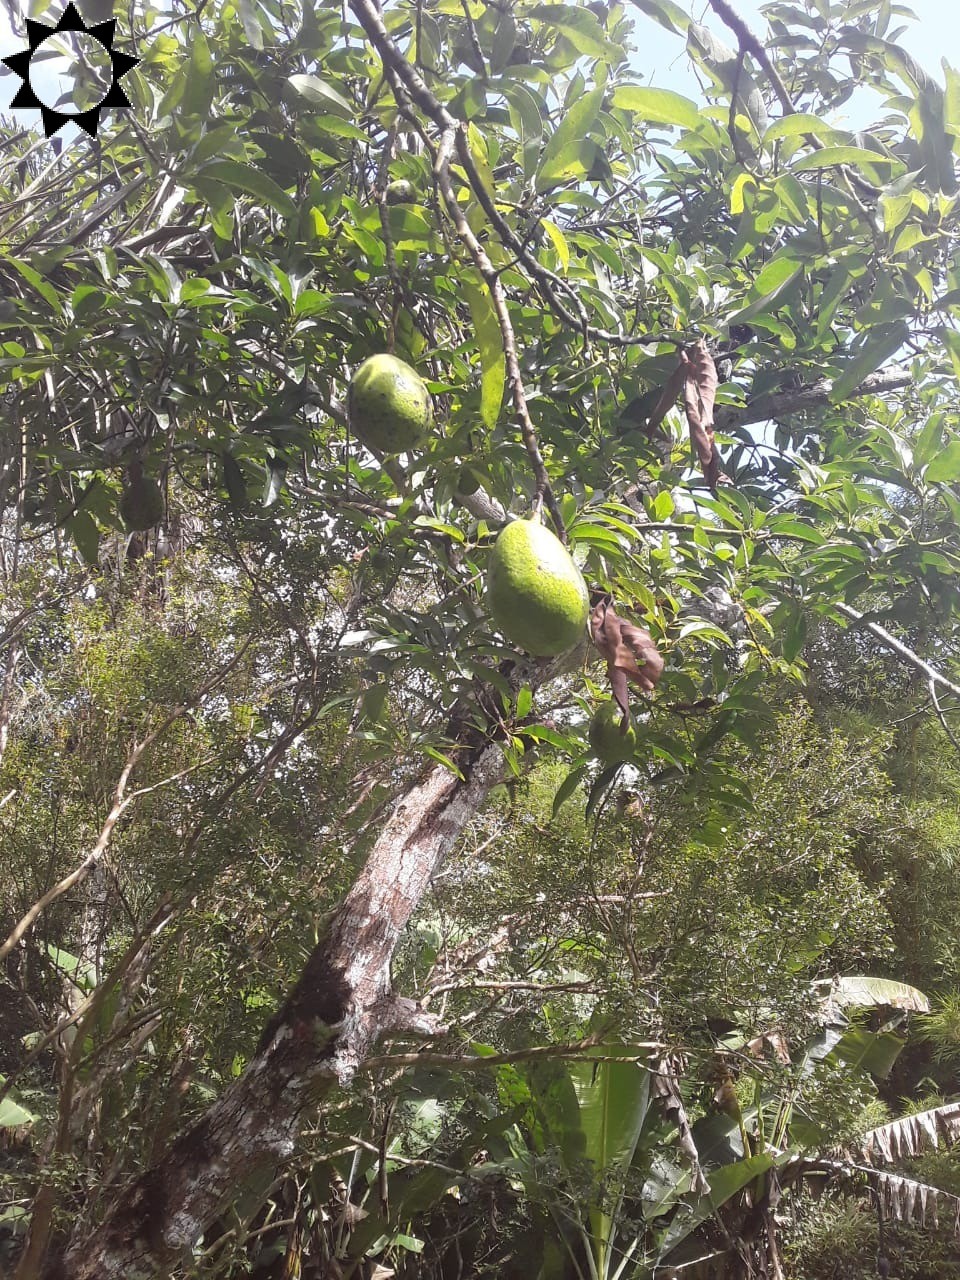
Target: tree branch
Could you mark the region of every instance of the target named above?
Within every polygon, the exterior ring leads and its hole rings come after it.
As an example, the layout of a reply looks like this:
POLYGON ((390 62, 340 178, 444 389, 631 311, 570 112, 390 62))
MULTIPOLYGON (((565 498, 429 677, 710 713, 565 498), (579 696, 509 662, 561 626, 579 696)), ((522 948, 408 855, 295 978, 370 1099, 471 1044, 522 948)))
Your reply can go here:
MULTIPOLYGON (((737 427, 785 417, 829 405, 833 383, 831 379, 824 378, 812 384, 795 389, 765 394, 751 399, 745 407, 725 406, 718 408, 716 414, 716 430, 726 434, 737 427)), ((866 378, 850 395, 848 399, 894 390, 911 385, 914 377, 908 372, 897 368, 878 371, 866 378)))
MULTIPOLYGON (((741 55, 748 52, 752 55, 764 72, 770 83, 785 115, 797 114, 797 109, 784 83, 763 44, 746 23, 733 9, 727 0, 709 0, 710 5, 716 14, 736 35, 741 55)), ((849 182, 862 193, 876 197, 881 191, 848 166, 838 165, 849 182)), ((826 144, 811 134, 804 134, 804 139, 812 149, 819 150, 826 144)), ((866 217, 866 210, 857 202, 858 209, 866 217)))
POLYGON ((929 664, 911 649, 879 624, 866 618, 864 614, 843 602, 837 602, 833 607, 840 613, 858 626, 868 631, 887 648, 902 658, 924 676, 930 688, 940 686, 960 698, 960 685, 951 680, 929 664))
POLYGON ((529 414, 513 329, 500 276, 470 226, 452 188, 449 165, 455 143, 460 161, 468 148, 461 128, 450 127, 445 131, 438 148, 434 169, 437 184, 460 238, 470 253, 476 267, 489 290, 500 330, 510 389, 524 445, 529 456, 536 483, 535 506, 544 500, 549 508, 560 541, 566 542, 564 522, 552 490, 533 423, 529 414))
POLYGON ((291 994, 266 1030, 246 1071, 155 1165, 137 1177, 115 1201, 105 1222, 85 1239, 74 1241, 64 1259, 50 1259, 46 1274, 59 1280, 129 1280, 165 1273, 180 1262, 232 1194, 258 1170, 271 1169, 291 1158, 303 1116, 333 1085, 347 1085, 379 1035, 399 1025, 407 1032, 427 1033, 437 1026, 412 1003, 391 999, 390 966, 396 944, 440 863, 504 770, 501 745, 493 741, 465 751, 462 781, 442 766, 433 766, 399 797, 352 888, 333 916, 291 994))

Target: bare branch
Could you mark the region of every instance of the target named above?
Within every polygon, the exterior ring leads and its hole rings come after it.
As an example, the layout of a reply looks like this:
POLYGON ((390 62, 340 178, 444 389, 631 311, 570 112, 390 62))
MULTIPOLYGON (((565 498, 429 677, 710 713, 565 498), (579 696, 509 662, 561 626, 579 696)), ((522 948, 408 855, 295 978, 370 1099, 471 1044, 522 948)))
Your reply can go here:
POLYGON ((470 253, 476 267, 489 290, 500 329, 510 389, 524 444, 530 459, 536 483, 535 502, 545 501, 550 511, 559 539, 566 541, 564 523, 553 493, 527 404, 513 330, 500 277, 470 226, 452 188, 449 166, 455 144, 461 163, 468 149, 463 130, 451 127, 446 130, 438 148, 434 169, 436 180, 458 234, 470 253))
POLYGON ((841 614, 879 639, 887 647, 924 675, 929 687, 939 686, 960 697, 960 685, 951 680, 929 664, 911 649, 879 624, 866 618, 864 614, 843 602, 837 602, 833 607, 841 614))
MULTIPOLYGON (((829 405, 833 381, 825 378, 814 383, 795 389, 761 395, 750 400, 745 407, 724 406, 716 411, 716 430, 726 434, 737 427, 781 418, 829 405)), ((899 389, 911 385, 914 380, 912 374, 902 369, 882 369, 867 377, 847 398, 852 399, 899 389)))

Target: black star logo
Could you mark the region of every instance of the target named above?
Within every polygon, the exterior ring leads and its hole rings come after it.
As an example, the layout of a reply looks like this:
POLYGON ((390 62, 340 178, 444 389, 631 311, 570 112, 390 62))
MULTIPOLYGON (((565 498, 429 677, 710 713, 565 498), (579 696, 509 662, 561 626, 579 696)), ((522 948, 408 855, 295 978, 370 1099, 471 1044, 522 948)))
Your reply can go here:
POLYGON ((87 27, 75 6, 70 0, 54 27, 26 18, 29 49, 0 60, 24 81, 10 105, 10 109, 32 109, 41 111, 46 138, 50 138, 67 123, 74 122, 92 137, 96 136, 101 111, 105 108, 126 108, 133 105, 117 82, 141 60, 112 49, 116 24, 114 19, 87 27), (31 60, 39 47, 54 34, 71 31, 83 32, 93 37, 108 52, 112 66, 112 76, 109 90, 97 105, 85 111, 66 113, 49 108, 39 100, 29 80, 31 60))

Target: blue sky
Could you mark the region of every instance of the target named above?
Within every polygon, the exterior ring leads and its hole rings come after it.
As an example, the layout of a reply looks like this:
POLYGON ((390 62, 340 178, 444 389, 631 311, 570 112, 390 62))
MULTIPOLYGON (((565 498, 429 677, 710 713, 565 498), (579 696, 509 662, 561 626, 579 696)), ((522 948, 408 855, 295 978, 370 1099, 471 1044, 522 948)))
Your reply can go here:
MULTIPOLYGON (((917 20, 893 17, 889 29, 891 33, 901 26, 907 28, 896 42, 915 58, 920 65, 943 84, 941 61, 944 57, 955 68, 960 69, 960 0, 915 0, 909 6, 917 20)), ((685 56, 683 39, 670 33, 651 20, 646 21, 640 16, 637 30, 642 33, 641 54, 636 60, 637 68, 648 82, 658 87, 672 89, 700 100, 701 95, 697 81, 685 56)), ((852 99, 833 121, 836 125, 859 128, 871 122, 874 102, 852 99)), ((733 8, 761 39, 765 36, 767 28, 760 11, 763 0, 732 0, 733 8)), ((697 0, 690 11, 728 45, 735 46, 734 36, 715 15, 705 0, 697 0)))
MULTIPOLYGON (((892 27, 905 25, 907 29, 898 42, 942 82, 941 59, 945 57, 955 67, 960 69, 960 0, 915 0, 911 7, 918 20, 894 19, 892 27)), ((636 58, 637 70, 649 83, 700 98, 699 87, 684 53, 684 42, 638 12, 636 16, 638 41, 642 51, 636 58)), ((18 51, 24 44, 12 31, 6 7, 18 5, 21 0, 5 0, 0 6, 0 56, 18 51)), ((870 122, 872 103, 853 100, 833 122, 858 129, 870 122)), ((762 38, 767 27, 760 15, 761 0, 733 0, 735 9, 762 38)), ((731 45, 734 39, 712 12, 706 0, 697 0, 692 11, 697 20, 702 20, 731 45)), ((21 82, 11 73, 0 78, 0 110, 6 110, 21 82)), ((18 112, 17 118, 30 128, 39 126, 39 112, 18 112)), ((52 22, 63 6, 54 2, 48 12, 35 15, 42 21, 52 22)), ((75 126, 67 126, 60 134, 66 144, 80 132, 75 126)))

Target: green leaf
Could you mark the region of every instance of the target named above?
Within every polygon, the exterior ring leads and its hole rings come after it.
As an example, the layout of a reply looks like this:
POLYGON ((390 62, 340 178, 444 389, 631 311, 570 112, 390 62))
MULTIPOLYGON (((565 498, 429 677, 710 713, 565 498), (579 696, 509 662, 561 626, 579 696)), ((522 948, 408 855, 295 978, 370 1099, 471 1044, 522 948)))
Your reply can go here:
POLYGON ((448 756, 431 746, 427 745, 422 748, 426 755, 435 760, 457 777, 461 781, 465 780, 463 773, 457 764, 448 756))
POLYGON ((741 322, 765 310, 791 285, 803 269, 802 264, 786 256, 772 259, 760 272, 753 284, 748 296, 750 300, 746 306, 727 319, 729 324, 741 322))
POLYGON ((634 6, 652 18, 668 30, 681 35, 685 33, 690 23, 690 18, 683 9, 671 0, 633 0, 634 6))
POLYGON ((353 119, 355 112, 352 104, 326 81, 314 75, 297 73, 289 77, 287 83, 301 96, 313 105, 321 107, 325 111, 340 115, 348 119, 353 119))
POLYGON ((651 122, 671 125, 693 130, 699 128, 702 118, 695 102, 673 91, 640 85, 620 85, 612 92, 612 106, 630 111, 651 122))
POLYGON ((552 814, 554 818, 564 803, 574 794, 586 772, 586 765, 580 765, 570 771, 558 789, 553 802, 552 814))
POLYGON ((904 172, 906 167, 902 162, 894 158, 881 155, 871 150, 850 146, 828 146, 803 156, 791 164, 792 172, 814 171, 846 164, 857 169, 869 169, 876 165, 895 167, 898 172, 904 172))
POLYGON ((598 88, 584 94, 563 118, 545 147, 536 184, 539 191, 571 177, 584 174, 588 171, 595 149, 594 144, 588 141, 586 136, 596 120, 602 99, 603 90, 598 88))
MULTIPOLYGON (((664 1236, 661 1245, 657 1261, 662 1261, 674 1249, 729 1200, 751 1182, 764 1174, 778 1161, 769 1154, 764 1153, 724 1165, 710 1172, 708 1178, 710 1194, 699 1196, 690 1213, 683 1214, 673 1221, 664 1236)), ((779 1162, 784 1162, 791 1153, 784 1153, 779 1162)))
POLYGON ((559 227, 550 220, 544 217, 541 221, 541 225, 549 238, 560 260, 563 273, 566 273, 569 267, 570 257, 569 247, 565 238, 559 227))
POLYGON ((30 265, 16 258, 4 254, 2 260, 14 268, 58 314, 62 314, 62 309, 56 289, 38 272, 30 265))
MULTIPOLYGON (((9 1094, 0 1101, 0 1128, 8 1128, 17 1127, 34 1123, 39 1117, 14 1100, 13 1096, 9 1094)), ((4 1083, 4 1078, 0 1076, 0 1083, 4 1083)))
POLYGON ((777 517, 766 526, 768 532, 773 536, 797 539, 817 545, 824 545, 826 538, 822 531, 812 524, 807 524, 798 519, 790 517, 777 517))
POLYGON ((824 121, 818 117, 809 113, 797 112, 774 121, 767 129, 762 138, 763 146, 780 139, 810 134, 819 137, 835 135, 836 131, 824 121))
POLYGON ((204 179, 212 179, 235 191, 258 198, 283 215, 292 218, 297 216, 297 206, 290 196, 262 171, 252 166, 231 160, 219 160, 206 165, 201 172, 204 179))
POLYGON ((604 769, 595 780, 588 795, 585 812, 585 816, 588 821, 596 809, 608 795, 610 788, 623 767, 620 763, 615 763, 604 769))
POLYGON ((952 329, 944 329, 940 334, 950 356, 954 371, 958 379, 960 379, 960 332, 952 329))
POLYGON ((946 130, 956 138, 960 138, 960 73, 949 64, 944 57, 941 64, 945 75, 945 90, 943 108, 943 119, 946 130))
POLYGON ((472 121, 467 124, 467 143, 472 161, 482 184, 491 199, 495 199, 495 192, 493 175, 489 163, 487 145, 483 135, 472 121))
POLYGON ((704 67, 729 95, 735 95, 737 114, 745 117, 758 135, 762 136, 767 127, 768 119, 763 97, 755 80, 743 65, 742 59, 708 28, 696 22, 690 22, 687 28, 687 46, 690 56, 704 67))
POLYGON ((904 322, 893 325, 880 325, 867 339, 857 354, 849 360, 840 376, 835 380, 830 392, 831 403, 840 403, 854 392, 868 375, 901 349, 909 333, 909 329, 904 322))
POLYGON ((872 1032, 865 1028, 858 1027, 845 1031, 830 1053, 829 1058, 842 1061, 849 1066, 882 1078, 887 1076, 906 1044, 903 1039, 889 1032, 872 1032))
POLYGON ((529 181, 536 172, 544 129, 544 118, 547 114, 546 108, 527 87, 509 80, 501 80, 492 83, 490 87, 503 93, 509 107, 511 124, 521 145, 524 180, 529 181))
POLYGON ((93 568, 100 562, 98 553, 100 535, 98 526, 92 516, 87 511, 79 511, 67 521, 66 527, 85 563, 93 568))
POLYGON ((524 16, 544 22, 560 31, 570 39, 580 55, 608 60, 617 63, 623 59, 623 51, 619 46, 607 40, 596 16, 588 9, 570 5, 537 5, 524 11, 524 16))
POLYGON ((490 291, 486 283, 476 284, 465 282, 462 288, 470 309, 472 325, 478 342, 481 362, 481 417, 484 425, 491 429, 495 426, 499 418, 506 380, 506 366, 502 335, 490 291))
POLYGON ((247 498, 247 488, 243 472, 237 461, 229 451, 223 451, 222 458, 224 477, 224 482, 231 504, 238 509, 246 505, 247 498))
POLYGON ((915 1012, 930 1013, 930 1003, 928 997, 917 988, 903 982, 869 976, 842 976, 834 979, 826 979, 816 985, 828 989, 828 997, 835 1003, 845 1007, 891 1007, 915 1012))
POLYGON ((212 53, 208 42, 202 30, 195 28, 190 44, 190 57, 186 65, 183 92, 178 104, 181 111, 206 118, 208 117, 216 88, 216 79, 214 74, 212 53))
POLYGON ((960 480, 960 440, 952 440, 942 451, 926 468, 924 474, 925 480, 929 482, 952 482, 960 480))
POLYGON ((742 214, 745 208, 745 190, 748 185, 756 189, 758 185, 755 177, 751 174, 746 172, 739 175, 735 181, 731 190, 730 201, 730 212, 735 216, 742 214))
POLYGON ((258 15, 258 6, 255 0, 237 0, 237 5, 246 38, 254 49, 262 50, 264 46, 263 30, 258 15))

